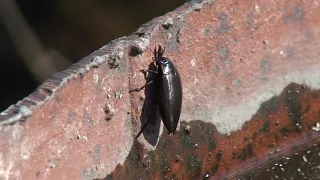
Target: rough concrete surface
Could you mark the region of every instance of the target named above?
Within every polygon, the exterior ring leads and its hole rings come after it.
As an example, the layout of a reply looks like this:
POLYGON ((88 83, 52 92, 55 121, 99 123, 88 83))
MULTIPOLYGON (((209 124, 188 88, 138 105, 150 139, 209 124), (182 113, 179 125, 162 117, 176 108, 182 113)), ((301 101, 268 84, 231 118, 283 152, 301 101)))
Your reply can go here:
POLYGON ((189 179, 223 177, 235 177, 259 167, 275 158, 289 155, 299 150, 299 147, 318 142, 319 136, 313 127, 319 122, 320 66, 320 19, 320 1, 302 1, 298 0, 286 1, 254 1, 208 0, 200 2, 192 1, 163 16, 154 19, 141 27, 130 36, 117 39, 76 63, 64 71, 55 74, 30 95, 0 114, 0 179, 122 179, 129 177, 140 179, 189 179), (180 120, 181 124, 176 134, 168 136, 160 121, 149 126, 137 142, 133 139, 145 121, 142 115, 148 102, 144 91, 129 93, 130 89, 141 87, 145 82, 144 76, 139 70, 148 68, 153 56, 149 48, 153 48, 159 44, 165 47, 165 55, 175 63, 181 75, 183 88, 183 106, 180 120), (270 152, 278 152, 278 149, 286 149, 275 156, 270 157, 270 152))

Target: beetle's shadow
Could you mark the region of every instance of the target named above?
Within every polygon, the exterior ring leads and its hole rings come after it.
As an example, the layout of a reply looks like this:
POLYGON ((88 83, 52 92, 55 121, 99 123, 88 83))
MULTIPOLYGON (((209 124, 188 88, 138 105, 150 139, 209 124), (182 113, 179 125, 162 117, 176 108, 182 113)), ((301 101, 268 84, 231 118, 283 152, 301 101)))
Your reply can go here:
MULTIPOLYGON (((140 118, 141 124, 141 128, 147 121, 151 121, 149 123, 143 131, 143 135, 146 141, 153 146, 155 146, 157 142, 159 137, 161 121, 161 117, 159 111, 159 104, 158 106, 159 98, 159 84, 156 80, 157 73, 148 73, 146 79, 147 83, 148 82, 153 79, 153 82, 152 82, 146 86, 144 90, 145 92, 145 99, 143 104, 142 111, 140 118)), ((158 70, 157 69, 153 62, 149 64, 148 70, 156 72, 158 70)))

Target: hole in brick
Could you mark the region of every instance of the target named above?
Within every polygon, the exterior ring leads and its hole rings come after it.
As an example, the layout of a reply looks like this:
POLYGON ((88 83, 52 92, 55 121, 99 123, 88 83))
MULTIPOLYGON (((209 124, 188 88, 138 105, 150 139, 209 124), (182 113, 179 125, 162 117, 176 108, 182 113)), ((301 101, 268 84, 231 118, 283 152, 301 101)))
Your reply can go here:
POLYGON ((133 57, 138 55, 142 53, 142 52, 140 48, 135 46, 131 46, 129 53, 129 56, 133 56, 133 57))
POLYGON ((110 104, 108 104, 104 109, 104 111, 106 115, 105 120, 108 121, 109 121, 113 118, 114 114, 114 110, 110 104))

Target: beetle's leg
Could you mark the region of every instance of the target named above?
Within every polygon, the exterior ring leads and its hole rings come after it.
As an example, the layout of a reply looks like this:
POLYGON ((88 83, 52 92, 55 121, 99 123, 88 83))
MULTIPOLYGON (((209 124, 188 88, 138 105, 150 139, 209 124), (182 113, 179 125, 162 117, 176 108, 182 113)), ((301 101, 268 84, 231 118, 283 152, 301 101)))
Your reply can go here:
POLYGON ((138 134, 136 135, 135 139, 137 139, 143 132, 146 128, 150 122, 150 120, 146 120, 148 121, 146 122, 145 123, 142 127, 138 134))
POLYGON ((153 80, 149 80, 151 81, 146 82, 142 87, 131 90, 129 90, 129 93, 134 92, 138 92, 145 88, 145 87, 153 82, 153 80))
POLYGON ((148 81, 147 77, 147 73, 152 73, 157 74, 157 72, 153 70, 140 70, 140 73, 141 71, 144 75, 144 79, 145 77, 146 82, 142 87, 131 90, 129 90, 129 93, 134 92, 138 92, 145 88, 146 86, 152 83, 155 78, 149 79, 148 81))
POLYGON ((144 75, 145 80, 147 80, 147 73, 151 73, 156 74, 159 72, 152 70, 146 70, 144 69, 139 71, 142 72, 144 75))

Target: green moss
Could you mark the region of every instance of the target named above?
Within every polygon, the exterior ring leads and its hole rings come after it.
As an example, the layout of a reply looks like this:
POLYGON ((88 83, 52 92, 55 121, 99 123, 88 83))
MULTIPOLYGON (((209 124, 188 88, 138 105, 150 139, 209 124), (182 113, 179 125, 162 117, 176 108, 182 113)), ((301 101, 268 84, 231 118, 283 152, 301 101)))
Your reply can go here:
POLYGON ((202 134, 200 137, 200 142, 203 143, 204 143, 205 138, 202 134))
POLYGON ((211 169, 212 173, 214 174, 218 171, 219 167, 219 164, 215 164, 211 169))
POLYGON ((111 174, 107 175, 108 176, 104 179, 107 180, 113 180, 113 176, 114 175, 111 174))
POLYGON ((38 178, 40 174, 40 171, 38 170, 35 175, 36 178, 38 178))
POLYGON ((232 159, 235 159, 237 156, 237 154, 233 152, 232 155, 232 159))
POLYGON ((302 109, 303 107, 301 101, 300 94, 295 92, 301 88, 297 84, 291 83, 292 84, 288 85, 287 92, 285 95, 285 101, 284 101, 287 108, 288 113, 289 111, 289 116, 292 124, 296 131, 300 131, 302 130, 304 126, 301 120, 302 114, 302 109))
POLYGON ((212 151, 216 149, 217 145, 215 140, 214 139, 212 134, 210 132, 208 141, 209 147, 209 151, 212 151))
POLYGON ((163 145, 164 150, 165 149, 169 148, 172 144, 172 141, 173 140, 170 139, 166 140, 166 141, 163 145))
POLYGON ((260 130, 258 130, 254 132, 252 136, 252 139, 255 139, 256 137, 260 132, 260 130))
POLYGON ((216 160, 219 161, 222 159, 223 152, 221 151, 219 151, 216 155, 216 160))
POLYGON ((216 143, 213 139, 209 139, 209 150, 212 151, 216 149, 216 143))
POLYGON ((237 157, 240 159, 244 161, 247 159, 247 152, 245 147, 241 152, 239 156, 237 157))
POLYGON ((248 122, 246 121, 242 126, 243 131, 244 130, 248 130, 248 122))
POLYGON ((280 105, 280 101, 279 97, 275 96, 273 97, 269 100, 261 104, 259 110, 258 109, 258 114, 262 115, 260 116, 268 117, 271 113, 276 112, 279 108, 281 104, 280 105))
POLYGON ((182 144, 181 143, 182 148, 189 149, 193 149, 195 147, 193 141, 192 136, 189 134, 184 133, 180 133, 181 142, 182 144))
POLYGON ((276 145, 272 144, 268 144, 268 146, 266 147, 271 148, 275 146, 276 145))
POLYGON ((249 157, 255 156, 254 155, 253 148, 251 143, 250 142, 247 146, 247 150, 249 157))
POLYGON ((188 174, 193 174, 191 175, 195 176, 199 177, 201 172, 201 161, 199 157, 197 156, 188 156, 187 159, 186 163, 187 171, 188 174))
POLYGON ((240 159, 244 161, 248 158, 252 157, 253 155, 254 157, 253 147, 252 149, 252 144, 250 143, 251 144, 247 144, 247 147, 243 149, 238 157, 240 159))
POLYGON ((304 124, 301 122, 297 122, 295 125, 295 130, 298 131, 302 131, 304 127, 304 124))
POLYGON ((174 173, 172 174, 170 179, 178 179, 178 177, 176 173, 174 173))
POLYGON ((263 124, 263 126, 262 130, 265 132, 269 132, 270 128, 270 122, 267 122, 263 124))
POLYGON ((163 176, 167 176, 165 175, 169 172, 170 168, 169 164, 167 159, 163 159, 161 166, 161 169, 163 176))
POLYGON ((288 136, 289 132, 289 130, 287 128, 283 127, 280 129, 281 134, 284 136, 288 136))
POLYGON ((308 112, 309 111, 311 106, 310 107, 310 103, 303 111, 302 114, 303 112, 303 114, 308 112))

